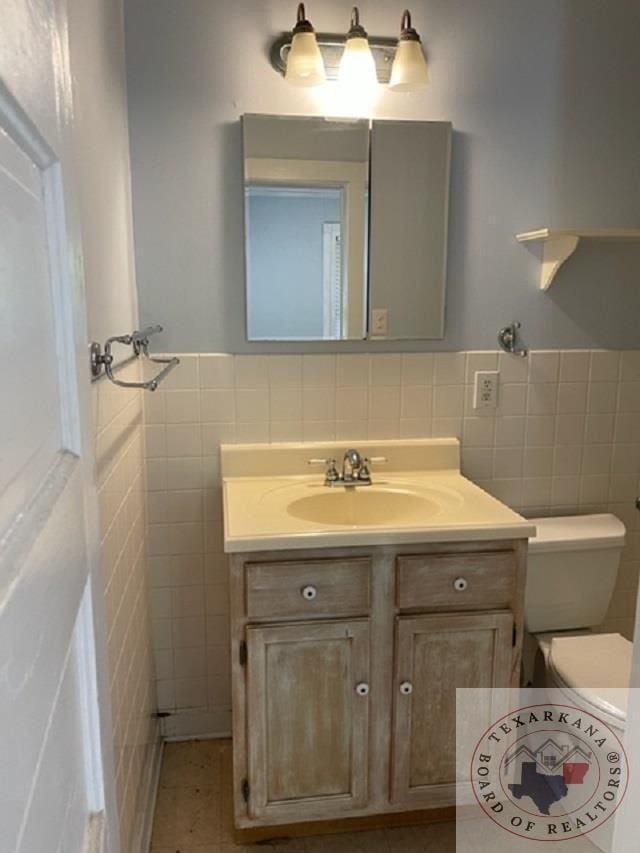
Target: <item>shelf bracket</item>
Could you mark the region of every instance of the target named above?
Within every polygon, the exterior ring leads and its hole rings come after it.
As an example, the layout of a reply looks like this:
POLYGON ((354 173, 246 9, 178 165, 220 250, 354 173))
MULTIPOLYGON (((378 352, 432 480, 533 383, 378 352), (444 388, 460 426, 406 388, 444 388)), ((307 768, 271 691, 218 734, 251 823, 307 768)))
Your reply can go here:
POLYGON ((580 241, 580 237, 570 234, 549 237, 544 243, 540 282, 540 289, 544 291, 548 290, 562 264, 575 252, 580 241))

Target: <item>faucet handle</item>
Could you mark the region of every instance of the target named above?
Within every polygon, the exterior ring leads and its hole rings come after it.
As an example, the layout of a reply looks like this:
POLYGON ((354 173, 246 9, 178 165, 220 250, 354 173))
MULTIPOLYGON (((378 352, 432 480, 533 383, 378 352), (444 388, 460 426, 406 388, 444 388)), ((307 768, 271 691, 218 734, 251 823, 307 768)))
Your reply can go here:
POLYGON ((370 466, 373 464, 381 464, 388 461, 386 457, 364 457, 358 473, 358 479, 366 483, 370 483, 371 479, 370 466))
POLYGON ((326 469, 325 473, 326 481, 331 482, 335 482, 340 478, 336 466, 336 460, 333 458, 310 458, 307 463, 309 465, 325 465, 326 469))

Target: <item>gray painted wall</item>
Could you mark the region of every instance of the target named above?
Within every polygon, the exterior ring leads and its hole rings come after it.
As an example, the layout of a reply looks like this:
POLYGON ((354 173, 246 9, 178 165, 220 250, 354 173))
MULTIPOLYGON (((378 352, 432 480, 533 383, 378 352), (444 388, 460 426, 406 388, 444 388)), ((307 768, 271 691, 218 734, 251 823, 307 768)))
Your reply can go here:
MULTIPOLYGON (((539 266, 533 251, 514 242, 513 233, 541 226, 634 227, 640 225, 640 113, 638 105, 640 6, 636 0, 537 0, 456 0, 417 0, 412 6, 414 23, 424 37, 431 64, 432 85, 425 92, 402 96, 382 90, 370 113, 375 117, 450 120, 454 125, 446 335, 442 342, 387 344, 247 344, 244 326, 243 204, 240 117, 241 113, 336 114, 334 93, 292 89, 268 66, 267 49, 272 35, 292 26, 296 4, 274 0, 240 0, 214 3, 197 0, 128 0, 126 5, 128 77, 137 273, 142 322, 161 321, 168 327, 161 344, 166 350, 251 352, 386 349, 453 349, 494 347, 497 328, 514 319, 522 320, 525 340, 532 347, 639 346, 640 337, 640 244, 583 244, 546 294, 537 289, 539 266)), ((394 34, 401 10, 381 0, 371 0, 361 5, 362 20, 371 34, 394 34)), ((325 0, 308 11, 319 31, 345 31, 350 4, 325 0)))

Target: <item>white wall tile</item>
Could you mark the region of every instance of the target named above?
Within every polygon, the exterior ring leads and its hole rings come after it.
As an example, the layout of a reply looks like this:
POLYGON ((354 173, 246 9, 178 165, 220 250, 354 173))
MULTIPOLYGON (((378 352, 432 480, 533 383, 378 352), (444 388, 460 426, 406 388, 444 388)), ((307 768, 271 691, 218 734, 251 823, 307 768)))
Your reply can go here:
POLYGON ((337 360, 336 383, 338 387, 366 387, 369 383, 369 354, 338 354, 337 360))
POLYGON ((527 385, 523 383, 517 384, 510 383, 499 385, 498 412, 499 415, 520 415, 526 413, 527 397, 527 385))
POLYGON ((640 380, 640 350, 628 350, 621 353, 620 375, 619 378, 623 382, 640 380))
POLYGON ((271 421, 292 421, 300 419, 302 407, 302 391, 301 387, 275 387, 270 390, 269 412, 271 421))
POLYGON ((269 418, 269 391, 266 389, 255 388, 251 389, 245 388, 238 388, 235 395, 236 409, 236 417, 238 423, 247 422, 267 422, 269 418))
POLYGON ((366 420, 368 413, 368 399, 369 389, 366 387, 340 387, 336 389, 335 404, 335 416, 337 420, 366 420))
POLYGON ((523 446, 525 437, 525 430, 527 422, 526 418, 522 416, 505 416, 497 419, 496 423, 495 440, 496 447, 523 446))
POLYGON ((250 422, 238 423, 236 427, 236 437, 238 443, 245 443, 268 442, 270 439, 270 427, 267 421, 254 421, 250 422))
POLYGON ((501 352, 498 355, 498 369, 500 373, 500 381, 503 383, 527 383, 528 377, 529 362, 530 358, 523 358, 519 356, 507 353, 501 352))
POLYGON ((590 365, 590 351, 586 350, 568 350, 560 353, 559 377, 560 382, 585 382, 589 379, 590 365))
MULTIPOLYGON (((355 445, 361 438, 456 436, 462 439, 462 471, 498 498, 529 515, 610 510, 616 512, 638 539, 636 560, 620 582, 636 584, 640 568, 640 515, 632 504, 640 479, 640 353, 533 351, 527 359, 493 352, 247 356, 201 355, 197 365, 199 417, 193 397, 194 367, 178 386, 145 398, 147 508, 150 578, 156 594, 154 628, 160 699, 192 721, 193 732, 206 732, 211 720, 228 719, 228 577, 222 540, 219 444, 259 441, 317 441, 337 439, 355 445), (500 370, 499 406, 495 411, 475 412, 472 407, 472 381, 476 369, 500 370)), ((124 498, 121 477, 110 476, 110 467, 102 479, 101 508, 105 551, 115 563, 124 545, 115 514, 124 498)), ((627 625, 629 621, 614 601, 606 624, 627 625)), ((111 586, 109 607, 115 604, 122 581, 111 586)), ((113 419, 118 410, 115 396, 103 415, 113 419)), ((109 461, 113 436, 107 436, 103 458, 109 461)))
POLYGON ((591 351, 590 370, 590 382, 609 381, 617 381, 620 359, 620 355, 619 351, 599 350, 591 351))
POLYGON ((371 386, 369 393, 369 419, 399 420, 400 416, 400 387, 388 385, 381 386, 371 386))
POLYGON ((166 428, 163 422, 160 424, 150 424, 145 427, 145 454, 146 458, 161 458, 166 457, 167 453, 166 440, 166 428))
POLYGON ((430 418, 433 412, 433 390, 431 386, 415 384, 410 384, 401 386, 401 416, 403 419, 408 418, 418 418, 425 419, 430 418))
POLYGON ((618 385, 614 382, 592 382, 589 387, 588 396, 587 411, 591 413, 608 413, 616 411, 618 385))
POLYGON ((559 352, 550 350, 548 351, 531 351, 528 356, 528 362, 529 366, 528 379, 529 383, 540 383, 557 382, 559 374, 559 352))
POLYGON ((336 380, 336 355, 303 355, 303 385, 305 388, 326 387, 334 387, 336 380))
POLYGON ((430 353, 404 353, 402 356, 402 364, 401 381, 402 385, 433 385, 434 360, 434 355, 430 353))
POLYGON ((332 420, 335 418, 335 410, 336 396, 334 388, 326 388, 322 387, 310 388, 305 387, 303 391, 303 404, 302 413, 304 422, 332 420))
POLYGON ((556 433, 557 418, 553 415, 531 415, 526 417, 525 446, 550 446, 554 444, 554 437, 556 433))
POLYGON ((586 382, 573 382, 569 383, 561 382, 558 387, 558 393, 557 410, 559 414, 576 413, 582 413, 586 412, 587 395, 587 386, 586 382))
POLYGON ((402 354, 374 354, 370 356, 370 383, 374 386, 397 386, 401 384, 402 368, 402 354))
POLYGON ((234 357, 235 384, 236 388, 253 389, 268 387, 269 382, 268 365, 268 361, 264 356, 243 355, 239 355, 234 357))
POLYGON ((459 417, 463 415, 464 411, 464 405, 465 387, 462 385, 438 385, 433 390, 433 413, 435 417, 459 417))
POLYGON ((199 386, 199 359, 197 355, 185 354, 177 354, 180 360, 180 362, 167 376, 163 381, 163 390, 188 389, 197 389, 199 386))
POLYGON ((465 373, 466 357, 464 353, 436 353, 434 357, 434 385, 443 385, 464 384, 465 378, 465 373))
POLYGON ((498 360, 498 353, 491 351, 471 351, 466 354, 466 363, 465 380, 467 384, 473 384, 475 381, 475 373, 478 371, 493 371, 497 370, 498 360))
POLYGON ((531 383, 528 388, 527 407, 527 413, 535 415, 548 414, 552 414, 557 411, 558 397, 558 386, 554 383, 531 383))
POLYGON ((232 355, 218 354, 204 354, 199 356, 199 384, 201 389, 228 389, 234 387, 234 359, 232 355))
POLYGON ((302 356, 298 355, 276 355, 268 357, 268 369, 269 383, 272 388, 298 388, 302 386, 302 356))
POLYGON ((297 442, 302 441, 303 435, 302 420, 296 421, 272 421, 270 427, 270 441, 275 442, 297 442))
POLYGON ((366 418, 361 420, 337 420, 335 426, 335 440, 341 440, 356 441, 364 435, 368 435, 368 422, 366 418))
POLYGON ((167 424, 178 423, 200 423, 200 396, 198 390, 175 390, 164 392, 165 399, 166 419, 167 424))
POLYGON ((194 424, 167 424, 166 429, 166 450, 167 456, 173 457, 192 456, 197 456, 202 454, 201 428, 199 423, 194 424))
POLYGON ((207 423, 230 423, 235 421, 235 395, 232 389, 214 389, 212 390, 203 390, 200 394, 200 401, 202 416, 202 422, 207 423))
POLYGON ((558 476, 577 475, 581 472, 582 465, 583 445, 564 445, 564 446, 555 446, 554 451, 553 474, 558 476))

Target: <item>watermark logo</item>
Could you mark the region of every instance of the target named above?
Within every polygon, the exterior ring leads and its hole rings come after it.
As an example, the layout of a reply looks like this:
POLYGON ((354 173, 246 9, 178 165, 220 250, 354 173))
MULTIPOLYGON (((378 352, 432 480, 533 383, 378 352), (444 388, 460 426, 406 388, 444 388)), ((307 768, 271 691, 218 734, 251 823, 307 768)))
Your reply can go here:
POLYGON ((505 830, 521 837, 537 841, 561 841, 587 834, 603 824, 614 814, 626 792, 628 777, 628 765, 623 746, 616 732, 600 719, 586 711, 575 707, 547 703, 523 707, 500 718, 482 735, 475 748, 471 763, 472 790, 480 807, 489 818, 505 830))

